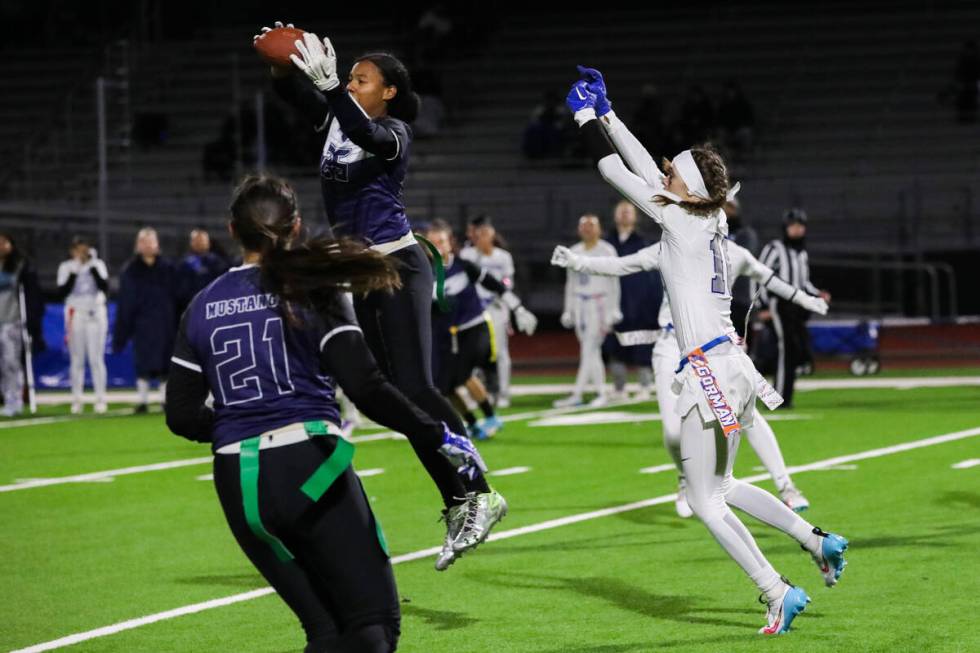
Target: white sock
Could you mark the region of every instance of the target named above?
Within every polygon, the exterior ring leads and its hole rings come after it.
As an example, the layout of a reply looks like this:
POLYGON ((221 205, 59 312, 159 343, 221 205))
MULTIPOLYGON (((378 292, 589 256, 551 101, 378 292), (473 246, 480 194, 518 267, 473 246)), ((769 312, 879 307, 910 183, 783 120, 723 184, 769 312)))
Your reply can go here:
POLYGON ((167 381, 162 379, 159 384, 160 401, 165 404, 166 398, 166 391, 167 381))
POLYGON ((149 403, 149 380, 142 378, 137 378, 136 383, 139 400, 139 403, 144 405, 149 403))
POLYGON ((770 566, 768 568, 762 569, 751 575, 751 579, 755 582, 760 591, 766 595, 768 602, 772 603, 779 600, 782 596, 786 586, 777 572, 770 566))
POLYGON ((773 495, 763 489, 736 479, 731 479, 725 497, 727 503, 745 512, 766 524, 780 530, 789 535, 806 547, 812 535, 813 526, 788 507, 773 495))
POLYGON ((778 490, 782 491, 792 484, 787 468, 773 430, 761 414, 757 411, 753 421, 753 425, 744 431, 745 436, 763 464, 772 477, 778 490))

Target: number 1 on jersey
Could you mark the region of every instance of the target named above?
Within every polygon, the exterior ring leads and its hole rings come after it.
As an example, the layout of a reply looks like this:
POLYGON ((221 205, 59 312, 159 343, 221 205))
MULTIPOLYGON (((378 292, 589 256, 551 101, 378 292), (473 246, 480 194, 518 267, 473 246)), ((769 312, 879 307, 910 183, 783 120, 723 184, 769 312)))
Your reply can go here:
POLYGON ((727 295, 729 291, 729 266, 727 254, 727 249, 724 243, 724 239, 720 234, 716 234, 712 239, 709 244, 713 259, 714 265, 714 274, 711 280, 711 292, 717 294, 727 295))

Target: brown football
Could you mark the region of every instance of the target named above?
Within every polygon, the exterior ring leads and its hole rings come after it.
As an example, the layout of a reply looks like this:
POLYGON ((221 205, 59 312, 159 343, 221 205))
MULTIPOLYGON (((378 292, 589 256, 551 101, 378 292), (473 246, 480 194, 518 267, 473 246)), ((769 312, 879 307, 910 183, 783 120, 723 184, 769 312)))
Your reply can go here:
POLYGON ((279 27, 263 34, 254 43, 254 47, 261 58, 273 66, 281 68, 292 68, 293 65, 289 57, 292 54, 299 54, 295 47, 295 41, 302 40, 304 34, 303 30, 291 27, 279 27))

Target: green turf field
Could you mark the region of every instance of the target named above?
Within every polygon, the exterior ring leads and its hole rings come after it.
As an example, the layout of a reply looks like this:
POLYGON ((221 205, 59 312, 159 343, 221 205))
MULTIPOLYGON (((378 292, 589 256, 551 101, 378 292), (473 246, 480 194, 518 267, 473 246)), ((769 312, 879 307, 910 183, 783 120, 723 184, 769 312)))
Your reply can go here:
MULTIPOLYGON (((403 604, 401 652, 615 652, 659 651, 980 651, 976 606, 980 588, 980 466, 954 470, 951 465, 980 456, 980 386, 944 388, 823 390, 798 393, 793 419, 772 421, 789 465, 803 465, 970 429, 979 435, 888 454, 882 451, 823 470, 797 473, 794 478, 813 505, 806 518, 851 539, 848 568, 836 589, 824 588, 809 557, 790 539, 745 517, 775 567, 809 592, 814 602, 787 636, 762 640, 755 633, 765 617, 753 586, 697 521, 676 519, 672 501, 489 542, 442 574, 432 570, 432 556, 395 565, 403 604)), ((226 528, 211 482, 197 478, 210 472, 207 449, 170 435, 158 415, 76 419, 0 430, 0 574, 0 650, 16 650, 94 629, 264 587, 226 528), (10 490, 11 484, 182 460, 189 465, 86 481, 10 490)), ((655 403, 605 409, 628 415, 611 424, 534 426, 535 419, 515 420, 481 450, 492 468, 530 467, 529 471, 490 479, 510 500, 511 512, 498 533, 673 493, 672 473, 640 474, 640 468, 669 463, 662 444, 655 403)), ((91 651, 267 652, 302 651, 299 623, 274 594, 85 640, 62 650, 91 651)), ((356 468, 385 470, 363 479, 395 557, 441 543, 438 496, 404 440, 376 440, 357 445, 356 468)), ((545 412, 554 397, 518 397, 510 413, 545 412)), ((737 467, 738 476, 757 475, 758 459, 744 442, 737 467)))

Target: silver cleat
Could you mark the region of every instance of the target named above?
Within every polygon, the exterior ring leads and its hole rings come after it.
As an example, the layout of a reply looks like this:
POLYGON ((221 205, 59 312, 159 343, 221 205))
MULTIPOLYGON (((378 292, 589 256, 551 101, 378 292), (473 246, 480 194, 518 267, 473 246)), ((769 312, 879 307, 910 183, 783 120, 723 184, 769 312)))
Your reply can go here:
POLYGON ((461 530, 452 544, 453 551, 458 555, 479 545, 488 537, 492 528, 507 514, 508 506, 503 496, 494 489, 487 493, 468 493, 467 498, 466 509, 461 530))
POLYGON ((443 515, 440 519, 446 522, 447 531, 443 546, 436 559, 435 568, 438 572, 446 569, 454 563, 457 556, 453 548, 453 543, 458 536, 462 528, 466 514, 468 502, 443 510, 443 515))

